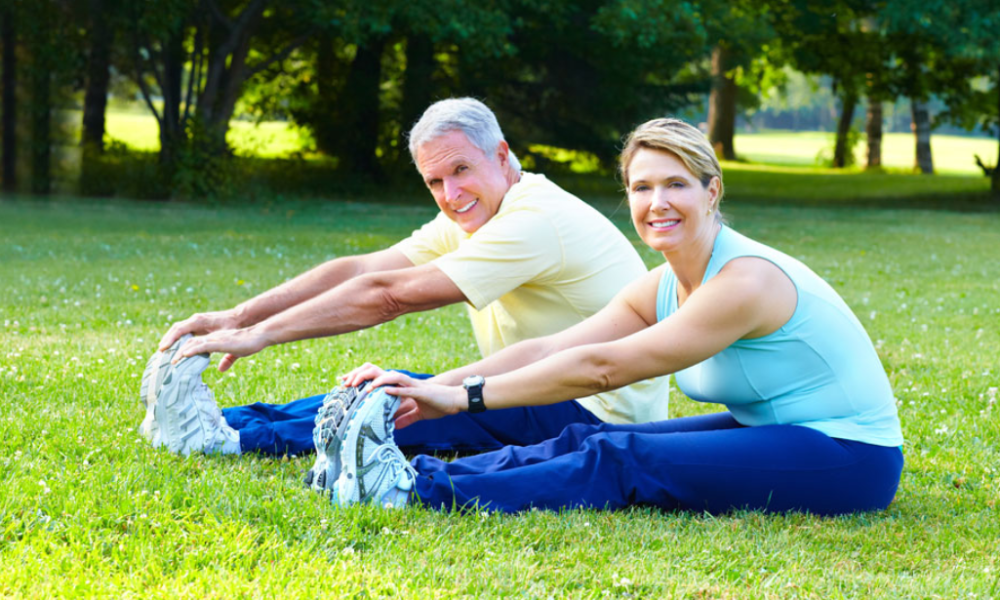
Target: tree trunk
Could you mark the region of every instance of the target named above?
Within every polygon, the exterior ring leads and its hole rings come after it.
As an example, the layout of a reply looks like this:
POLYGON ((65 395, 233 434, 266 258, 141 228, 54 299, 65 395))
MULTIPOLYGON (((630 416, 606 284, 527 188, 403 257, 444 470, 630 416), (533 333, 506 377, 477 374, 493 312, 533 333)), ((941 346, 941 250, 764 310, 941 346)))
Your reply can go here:
POLYGON ((84 101, 81 142, 86 152, 104 153, 105 118, 110 77, 110 69, 111 50, 114 32, 108 27, 104 7, 104 0, 90 0, 91 19, 89 37, 90 52, 87 61, 87 80, 84 101))
POLYGON ((915 167, 923 174, 934 174, 932 154, 930 144, 931 136, 931 127, 929 115, 926 104, 914 97, 911 101, 912 129, 915 135, 916 145, 916 160, 915 167))
POLYGON ((406 55, 406 68, 404 80, 401 116, 403 130, 408 132, 427 108, 432 98, 433 90, 431 82, 435 67, 433 43, 428 36, 413 34, 407 38, 406 55))
POLYGON ((376 154, 380 108, 379 95, 381 79, 381 60, 386 40, 385 36, 377 38, 371 38, 366 45, 358 47, 356 55, 349 72, 345 87, 350 92, 342 98, 345 129, 340 154, 344 168, 357 174, 374 178, 380 175, 381 171, 376 154))
POLYGON ((722 46, 716 46, 712 54, 711 70, 712 86, 709 99, 708 122, 708 136, 719 159, 735 160, 736 156, 734 144, 737 87, 732 77, 728 74, 731 52, 722 46))
POLYGON ((882 142, 883 132, 883 109, 881 101, 869 96, 869 98, 866 121, 867 150, 867 169, 877 169, 881 167, 882 142))
POLYGON ((247 75, 246 62, 250 51, 251 41, 260 24, 267 2, 254 0, 225 26, 213 19, 210 31, 206 78, 206 83, 198 100, 196 114, 205 130, 205 140, 209 153, 222 156, 227 150, 226 137, 230 121, 247 75))
POLYGON ((28 68, 28 87, 30 95, 28 121, 30 129, 30 189, 32 193, 44 195, 51 191, 52 102, 52 67, 50 55, 53 43, 50 16, 43 7, 38 6, 39 11, 27 38, 28 68))
POLYGON ((317 91, 317 97, 316 106, 308 111, 308 122, 320 151, 329 155, 336 155, 338 146, 338 125, 335 113, 335 108, 338 104, 337 99, 338 93, 338 60, 334 46, 334 39, 328 32, 324 32, 317 39, 316 69, 317 91))
POLYGON ((0 37, 2 41, 3 62, 2 85, 2 140, 2 190, 10 192, 16 190, 16 123, 16 31, 14 21, 13 10, 8 6, 0 10, 0 37))
POLYGON ((172 168, 178 152, 178 148, 185 138, 184 125, 181 121, 180 107, 182 98, 182 86, 185 55, 183 42, 186 25, 182 24, 177 30, 170 33, 163 46, 163 86, 161 90, 162 102, 162 114, 160 126, 160 164, 172 168))
POLYGON ((31 191, 36 194, 44 195, 51 192, 51 118, 52 114, 51 89, 51 73, 35 64, 31 78, 31 191))
POLYGON ((994 201, 1000 202, 1000 68, 998 68, 997 79, 997 99, 998 119, 997 123, 998 145, 998 149, 997 160, 991 178, 991 196, 994 201))
POLYGON ((838 123, 833 161, 833 168, 844 168, 853 163, 853 155, 849 156, 849 153, 853 153, 853 147, 849 142, 850 132, 857 100, 857 96, 854 92, 844 91, 841 103, 841 111, 838 123))

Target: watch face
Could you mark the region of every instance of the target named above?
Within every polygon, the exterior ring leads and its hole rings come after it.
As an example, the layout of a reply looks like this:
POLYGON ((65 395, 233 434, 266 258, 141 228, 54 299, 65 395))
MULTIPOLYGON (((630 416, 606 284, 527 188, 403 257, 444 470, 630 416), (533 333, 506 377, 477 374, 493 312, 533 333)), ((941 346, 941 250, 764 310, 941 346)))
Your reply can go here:
POLYGON ((483 385, 485 380, 483 376, 479 375, 475 375, 467 377, 463 380, 463 386, 467 388, 472 387, 479 385, 483 385))

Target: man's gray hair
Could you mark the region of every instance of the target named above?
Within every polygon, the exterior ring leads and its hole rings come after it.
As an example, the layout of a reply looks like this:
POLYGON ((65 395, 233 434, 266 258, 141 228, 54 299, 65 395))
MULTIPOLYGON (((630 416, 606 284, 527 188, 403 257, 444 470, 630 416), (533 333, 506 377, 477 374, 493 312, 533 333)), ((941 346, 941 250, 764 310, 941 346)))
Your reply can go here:
MULTIPOLYGON (((416 163, 416 153, 420 146, 452 131, 462 131, 471 143, 492 158, 501 141, 505 139, 494 113, 481 101, 467 97, 441 100, 431 105, 409 132, 409 149, 412 159, 416 163)), ((517 172, 521 172, 521 165, 513 151, 508 150, 508 155, 511 166, 517 172)))

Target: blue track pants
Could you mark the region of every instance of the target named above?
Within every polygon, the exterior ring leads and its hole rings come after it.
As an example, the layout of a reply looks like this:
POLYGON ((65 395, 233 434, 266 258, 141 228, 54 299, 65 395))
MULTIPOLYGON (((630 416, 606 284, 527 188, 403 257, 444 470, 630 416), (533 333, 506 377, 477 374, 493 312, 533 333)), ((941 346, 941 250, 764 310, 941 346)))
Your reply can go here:
POLYGON ((903 464, 901 449, 832 438, 808 427, 789 425, 743 427, 728 412, 636 425, 571 425, 555 438, 527 447, 513 447, 447 462, 428 456, 418 456, 411 462, 418 472, 415 493, 428 506, 445 509, 475 505, 511 513, 534 507, 551 510, 580 507, 614 509, 634 505, 722 513, 735 508, 778 512, 799 511, 828 515, 884 509, 895 496, 903 464))
MULTIPOLYGON (((475 414, 463 413, 435 420, 421 421, 396 431, 394 437, 397 444, 408 454, 443 452, 474 453, 495 450, 512 445, 520 446, 534 444, 556 437, 570 424, 600 424, 601 420, 574 400, 546 406, 512 408, 475 414)), ((228 424, 240 432, 241 452, 256 452, 275 455, 298 455, 315 451, 312 435, 316 416, 325 395, 317 395, 279 405, 259 403, 221 410, 228 424)), ((418 378, 431 377, 402 371, 418 378)))

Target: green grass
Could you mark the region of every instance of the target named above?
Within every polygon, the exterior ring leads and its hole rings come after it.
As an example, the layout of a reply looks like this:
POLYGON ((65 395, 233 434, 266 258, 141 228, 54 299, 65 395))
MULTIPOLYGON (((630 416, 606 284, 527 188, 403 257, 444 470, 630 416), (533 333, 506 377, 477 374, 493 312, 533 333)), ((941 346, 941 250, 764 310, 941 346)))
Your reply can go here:
MULTIPOLYGON (((1000 348, 1000 215, 888 209, 773 206, 742 203, 734 193, 728 212, 736 228, 805 260, 843 295, 870 332, 894 387, 906 438, 906 465, 896 500, 886 512, 838 518, 740 513, 720 517, 654 511, 449 515, 416 508, 393 512, 363 507, 337 511, 299 483, 311 458, 179 457, 151 449, 135 432, 143 414, 137 399, 141 369, 167 324, 192 312, 230 306, 332 256, 383 248, 433 215, 432 202, 420 196, 406 206, 345 201, 221 207, 67 199, 0 201, 0 342, 0 597, 376 597, 734 597, 825 598, 864 597, 981 598, 1000 596, 1000 407, 996 403, 1000 348)), ((460 306, 408 317, 365 332, 273 348, 238 363, 231 374, 205 373, 221 405, 283 400, 326 390, 340 373, 365 360, 436 372, 475 358, 476 349, 460 306)), ((674 396, 672 414, 680 416, 715 410, 674 396)), ((627 230, 626 211, 616 210, 614 220, 627 230)), ((653 252, 641 250, 650 266, 660 261, 653 252)))

